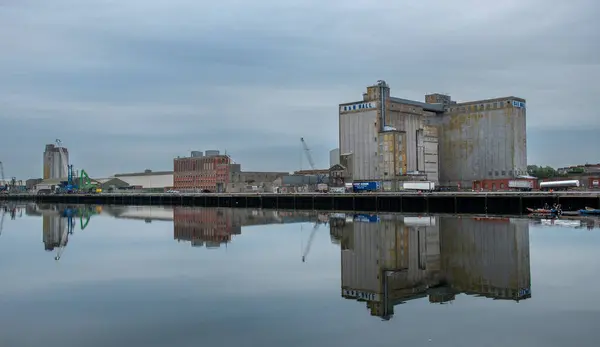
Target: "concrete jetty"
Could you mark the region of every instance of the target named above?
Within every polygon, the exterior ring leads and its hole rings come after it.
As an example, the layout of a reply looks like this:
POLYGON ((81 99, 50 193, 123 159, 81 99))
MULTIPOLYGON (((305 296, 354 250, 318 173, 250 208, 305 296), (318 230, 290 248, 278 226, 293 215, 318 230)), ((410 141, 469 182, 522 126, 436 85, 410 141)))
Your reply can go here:
POLYGON ((376 212, 435 213, 512 214, 516 215, 527 214, 526 207, 537 208, 547 204, 561 203, 563 211, 573 211, 587 207, 600 208, 600 191, 568 191, 566 192, 486 192, 384 193, 333 194, 321 193, 283 194, 159 194, 132 193, 70 194, 33 195, 25 194, 8 194, 0 195, 0 201, 6 200, 32 201, 44 203, 100 204, 111 205, 181 205, 185 206, 249 208, 351 211, 376 212))

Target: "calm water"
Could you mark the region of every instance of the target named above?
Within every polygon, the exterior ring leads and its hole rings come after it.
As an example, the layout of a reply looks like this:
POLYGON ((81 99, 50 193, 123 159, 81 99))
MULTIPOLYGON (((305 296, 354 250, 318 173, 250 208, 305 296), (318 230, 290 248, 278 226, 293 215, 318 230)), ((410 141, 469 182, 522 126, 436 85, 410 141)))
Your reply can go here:
POLYGON ((597 220, 548 225, 540 221, 517 219, 478 219, 471 217, 413 217, 394 215, 336 215, 232 209, 151 208, 33 205, 8 206, 0 241, 0 346, 103 346, 425 346, 598 346, 600 342, 600 302, 596 299, 600 286, 600 231, 597 220))

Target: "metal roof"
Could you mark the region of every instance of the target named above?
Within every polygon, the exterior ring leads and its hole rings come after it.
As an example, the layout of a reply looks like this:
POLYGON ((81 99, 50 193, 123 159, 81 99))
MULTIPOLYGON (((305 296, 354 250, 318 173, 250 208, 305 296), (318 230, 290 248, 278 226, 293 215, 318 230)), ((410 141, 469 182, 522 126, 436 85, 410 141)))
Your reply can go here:
POLYGON ((148 172, 128 173, 124 173, 116 174, 112 177, 123 177, 142 176, 149 176, 168 175, 172 175, 174 171, 150 171, 148 172))
POLYGON ((394 102, 399 103, 411 105, 421 107, 425 110, 428 111, 440 112, 444 112, 444 105, 442 104, 430 104, 428 103, 411 100, 394 97, 390 97, 390 100, 394 102))

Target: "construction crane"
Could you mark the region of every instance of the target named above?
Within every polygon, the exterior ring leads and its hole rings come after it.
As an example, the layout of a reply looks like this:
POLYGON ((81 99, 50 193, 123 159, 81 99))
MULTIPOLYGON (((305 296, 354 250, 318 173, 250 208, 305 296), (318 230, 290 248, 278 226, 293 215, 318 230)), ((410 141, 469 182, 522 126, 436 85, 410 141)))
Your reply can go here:
MULTIPOLYGON (((312 170, 316 171, 317 170, 309 148, 306 143, 303 137, 300 138, 302 145, 303 149, 305 153, 307 159, 312 170)), ((319 184, 324 182, 325 175, 317 174, 317 183, 319 184)))
POLYGON ((302 257, 302 262, 306 262, 306 258, 308 255, 316 233, 320 226, 321 225, 317 222, 314 226, 309 237, 308 243, 307 244, 304 250, 302 257))

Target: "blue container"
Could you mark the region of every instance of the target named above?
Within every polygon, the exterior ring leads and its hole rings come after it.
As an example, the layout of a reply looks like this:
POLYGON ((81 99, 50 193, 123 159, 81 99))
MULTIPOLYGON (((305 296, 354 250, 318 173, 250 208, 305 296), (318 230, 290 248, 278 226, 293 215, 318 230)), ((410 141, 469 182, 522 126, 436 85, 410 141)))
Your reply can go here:
POLYGON ((378 190, 379 186, 378 182, 373 181, 371 182, 365 182, 353 183, 353 190, 356 191, 374 191, 378 190))
POLYGON ((375 223, 380 222, 380 219, 378 215, 360 214, 356 214, 353 219, 355 223, 356 222, 360 222, 375 223))

